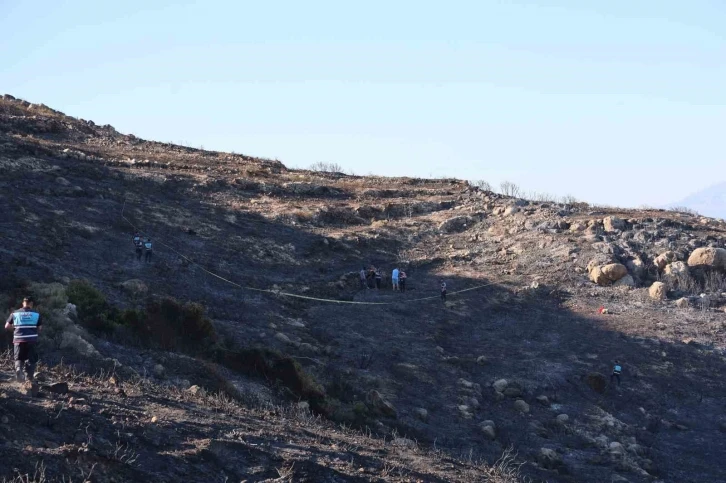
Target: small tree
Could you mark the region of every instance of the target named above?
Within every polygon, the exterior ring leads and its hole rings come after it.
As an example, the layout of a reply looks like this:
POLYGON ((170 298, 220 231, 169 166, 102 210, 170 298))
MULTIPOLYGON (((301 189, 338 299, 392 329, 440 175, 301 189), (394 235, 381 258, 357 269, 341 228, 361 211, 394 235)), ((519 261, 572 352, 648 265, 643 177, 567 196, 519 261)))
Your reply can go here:
POLYGON ((501 194, 512 197, 521 197, 521 188, 517 185, 509 181, 505 181, 500 184, 500 190, 501 194))
POLYGON ((469 182, 472 186, 476 187, 483 191, 493 191, 490 183, 484 180, 474 180, 469 182))
POLYGON ((343 167, 336 163, 316 162, 310 165, 310 170, 315 171, 333 173, 343 173, 344 171, 343 167))

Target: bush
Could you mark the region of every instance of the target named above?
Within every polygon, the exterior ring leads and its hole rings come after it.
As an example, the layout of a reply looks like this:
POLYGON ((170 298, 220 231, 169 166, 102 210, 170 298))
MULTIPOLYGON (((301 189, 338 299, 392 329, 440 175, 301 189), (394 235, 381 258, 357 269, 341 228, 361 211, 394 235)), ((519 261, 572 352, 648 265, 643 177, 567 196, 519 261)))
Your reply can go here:
POLYGON ((521 188, 517 185, 509 181, 505 181, 500 184, 500 190, 501 194, 512 197, 520 197, 522 193, 521 188))
POLYGON ((143 338, 164 349, 170 350, 177 349, 193 353, 203 352, 216 341, 216 333, 212 322, 204 316, 204 307, 196 303, 187 303, 183 304, 172 298, 168 297, 162 299, 152 300, 147 304, 145 314, 129 311, 124 314, 125 318, 124 322, 129 325, 143 338))
POLYGON ((69 302, 76 305, 79 324, 94 332, 110 333, 114 330, 119 317, 118 310, 113 307, 108 303, 104 294, 97 289, 87 280, 72 280, 66 290, 69 302))
POLYGON ((310 170, 315 171, 333 173, 343 173, 344 171, 343 167, 337 163, 315 162, 310 166, 310 170))
POLYGON ((492 187, 489 182, 488 182, 484 180, 473 180, 469 182, 472 186, 479 188, 482 191, 489 191, 489 192, 493 191, 492 187))

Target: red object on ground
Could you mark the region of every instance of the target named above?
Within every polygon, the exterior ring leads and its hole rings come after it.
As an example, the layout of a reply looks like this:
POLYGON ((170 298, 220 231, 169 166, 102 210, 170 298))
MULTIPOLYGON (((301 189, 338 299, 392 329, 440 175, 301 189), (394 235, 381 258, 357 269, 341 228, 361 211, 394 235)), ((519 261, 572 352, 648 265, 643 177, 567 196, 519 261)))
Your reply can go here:
POLYGON ((600 306, 599 310, 598 308, 598 313, 603 314, 605 311, 606 310, 604 306, 600 306))

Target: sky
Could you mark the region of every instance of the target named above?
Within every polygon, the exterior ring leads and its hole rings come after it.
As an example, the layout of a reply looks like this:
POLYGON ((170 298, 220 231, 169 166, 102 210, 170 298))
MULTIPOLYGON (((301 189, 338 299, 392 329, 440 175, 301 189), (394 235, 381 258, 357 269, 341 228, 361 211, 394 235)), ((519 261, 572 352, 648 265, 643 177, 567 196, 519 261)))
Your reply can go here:
POLYGON ((316 162, 333 162, 356 174, 483 179, 496 186, 507 179, 526 191, 568 195, 593 203, 623 206, 661 206, 726 179, 723 130, 726 123, 726 4, 721 0, 661 1, 424 1, 206 1, 128 0, 124 2, 0 0, 0 91, 144 138, 277 159, 291 167, 307 167, 316 162))

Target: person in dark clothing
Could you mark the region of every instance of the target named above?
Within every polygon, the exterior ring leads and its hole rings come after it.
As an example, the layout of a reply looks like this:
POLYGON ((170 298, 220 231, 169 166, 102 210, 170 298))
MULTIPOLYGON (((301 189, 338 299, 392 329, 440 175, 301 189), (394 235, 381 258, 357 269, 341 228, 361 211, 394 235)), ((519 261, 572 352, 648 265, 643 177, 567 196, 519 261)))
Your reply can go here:
POLYGON ((401 292, 405 292, 406 288, 406 282, 407 276, 405 271, 401 270, 400 269, 399 276, 399 288, 401 292))
POLYGON ((382 275, 380 269, 376 269, 375 272, 375 281, 376 289, 379 289, 380 291, 382 280, 382 275))
POLYGON ((610 380, 611 384, 613 381, 613 379, 617 380, 617 385, 620 386, 620 376, 622 372, 622 368, 618 360, 616 360, 613 369, 610 380))
POLYGON ((366 272, 365 267, 362 267, 359 273, 360 288, 369 288, 367 287, 366 278, 366 272))
POLYGON ((146 262, 150 262, 153 254, 153 248, 151 238, 146 238, 148 239, 144 242, 145 260, 146 262))
POLYGON ((372 289, 373 288, 375 288, 375 269, 372 265, 367 272, 367 277, 368 287, 372 289))
POLYGON ((136 256, 138 261, 141 261, 143 250, 143 242, 139 233, 137 232, 136 231, 133 237, 133 244, 134 242, 136 256))
POLYGON ((442 280, 441 282, 440 280, 441 294, 441 299, 445 304, 446 300, 447 290, 446 282, 442 280))
POLYGON ((5 326, 6 330, 14 330, 13 340, 16 377, 18 381, 26 380, 32 383, 38 357, 36 346, 41 327, 42 320, 40 315, 37 311, 33 310, 33 299, 29 296, 23 299, 22 308, 11 313, 6 322, 5 326))

